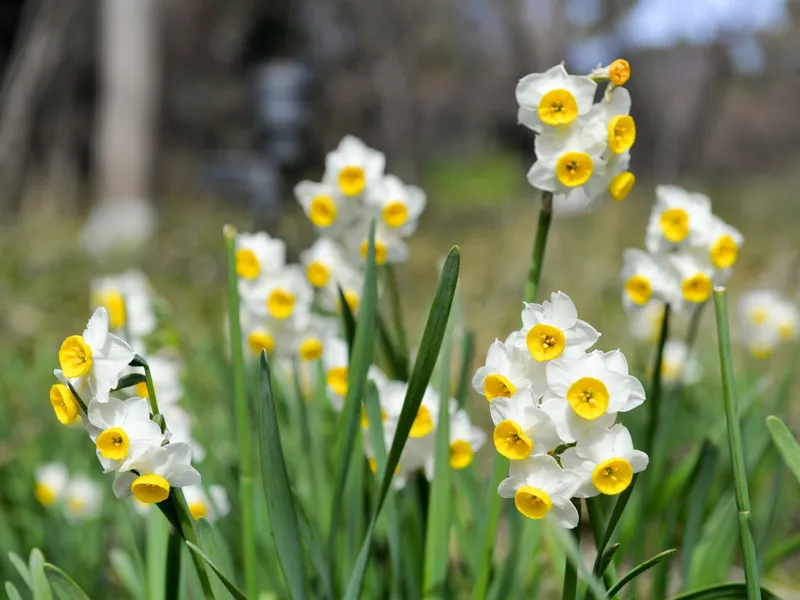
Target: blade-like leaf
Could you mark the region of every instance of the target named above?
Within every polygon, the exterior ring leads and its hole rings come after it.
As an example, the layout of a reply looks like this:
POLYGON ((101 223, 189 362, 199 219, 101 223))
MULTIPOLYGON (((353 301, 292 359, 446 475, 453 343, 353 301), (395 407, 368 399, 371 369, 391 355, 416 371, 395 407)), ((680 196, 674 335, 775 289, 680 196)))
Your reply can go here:
POLYGON ((709 441, 705 441, 700 452, 689 492, 686 496, 687 512, 682 551, 682 569, 684 582, 688 578, 694 549, 700 540, 702 535, 704 518, 711 488, 715 478, 719 453, 716 447, 709 441))
POLYGON ((186 543, 192 553, 204 561, 214 572, 221 581, 232 597, 237 600, 248 600, 246 596, 230 581, 210 559, 206 556, 200 548, 188 541, 186 543))
POLYGON ((605 533, 601 542, 597 549, 597 555, 592 572, 599 573, 599 564, 605 550, 612 538, 615 529, 626 507, 635 486, 639 474, 634 474, 631 484, 618 497, 606 528, 605 533))
POLYGON ((418 355, 413 369, 387 461, 382 473, 382 481, 377 503, 354 569, 347 587, 346 599, 355 600, 359 598, 375 525, 389 489, 394 472, 425 393, 443 341, 457 282, 460 262, 459 248, 454 247, 450 251, 443 267, 437 291, 429 312, 418 355))
MULTIPOLYGON (((159 600, 164 598, 166 577, 165 567, 167 555, 167 547, 169 531, 169 524, 155 511, 150 510, 146 516, 145 564, 148 595, 149 600, 159 600)), ((169 502, 162 502, 157 505, 165 515, 169 512, 176 521, 172 523, 176 531, 181 531, 178 518, 173 505, 169 502)))
POLYGON ((471 384, 472 374, 471 368, 475 352, 475 330, 468 329, 463 331, 461 342, 461 359, 459 371, 458 385, 456 393, 456 398, 460 407, 464 407, 471 384))
MULTIPOLYGON (((224 572, 229 573, 235 573, 234 566, 230 551, 226 544, 223 536, 218 533, 215 525, 205 519, 199 519, 195 521, 195 528, 199 545, 207 556, 224 572)), ((217 579, 211 579, 211 586, 215 597, 219 599, 227 597, 223 583, 217 579)))
POLYGON ((263 400, 260 404, 260 432, 259 441, 261 456, 262 482, 268 510, 268 514, 280 565, 292 597, 296 600, 309 598, 305 568, 305 560, 294 505, 294 501, 286 469, 271 384, 271 374, 266 352, 262 351, 260 360, 261 370, 261 385, 263 400))
POLYGON ((794 436, 782 420, 775 416, 768 416, 766 422, 774 443, 783 458, 784 461, 800 483, 800 446, 794 436))
POLYGON ((30 572, 30 570, 21 557, 13 552, 9 552, 9 558, 11 562, 16 569, 27 586, 31 590, 33 589, 30 572))
POLYGON ((352 352, 355 337, 356 321, 353 313, 341 287, 337 286, 339 302, 344 328, 344 337, 349 351, 352 352))
MULTIPOLYGON (((745 600, 748 598, 747 591, 747 585, 743 582, 719 584, 697 590, 687 592, 674 597, 670 600, 735 600, 740 599, 745 600)), ((780 600, 780 598, 766 588, 761 587, 761 594, 762 600, 780 600)))
POLYGON ((144 577, 137 567, 133 559, 123 550, 119 548, 111 548, 109 555, 109 559, 111 567, 116 577, 123 585, 129 597, 138 600, 143 600, 147 597, 145 591, 143 584, 144 577))
MULTIPOLYGON (((586 566, 582 557, 576 536, 576 531, 570 531, 546 521, 545 522, 545 531, 550 538, 552 543, 561 547, 566 555, 567 559, 565 567, 565 589, 567 585, 566 575, 571 569, 575 574, 575 582, 577 585, 577 574, 580 574, 593 594, 597 597, 603 597, 605 591, 601 583, 586 566)), ((568 598, 570 596, 562 591, 562 598, 568 598)), ((576 597, 573 591, 572 598, 576 597)))
POLYGON ((392 339, 385 322, 379 313, 377 316, 377 323, 380 347, 391 371, 391 377, 396 380, 407 381, 408 376, 407 369, 407 364, 405 360, 399 353, 392 339))
POLYGON ((164 597, 168 599, 173 598, 177 598, 181 585, 181 571, 182 545, 182 539, 176 531, 171 531, 169 537, 167 546, 166 575, 164 597))
POLYGON ((52 593, 44 570, 45 560, 43 555, 39 549, 35 548, 30 552, 29 565, 32 587, 33 596, 34 600, 52 600, 52 593))
POLYGON ((49 583, 59 600, 90 600, 89 596, 65 573, 57 567, 49 563, 45 563, 43 567, 43 571, 49 583))
POLYGON ((669 549, 636 566, 619 580, 608 592, 605 597, 609 599, 614 597, 624 586, 634 579, 662 561, 667 559, 677 553, 677 549, 669 549))
POLYGON ((488 588, 492 564, 493 549, 502 507, 501 498, 497 492, 497 488, 508 472, 508 460, 495 451, 493 463, 491 479, 488 491, 487 507, 486 514, 483 520, 482 535, 478 559, 478 575, 472 596, 473 600, 482 600, 485 596, 488 588))
POLYGON ((146 376, 141 373, 130 373, 120 378, 117 386, 110 391, 117 391, 138 385, 140 383, 146 383, 146 376))
POLYGON ((325 555, 325 545, 321 534, 315 523, 309 518, 299 500, 295 498, 295 505, 298 511, 298 519, 303 542, 307 550, 312 564, 320 578, 323 589, 324 597, 330 600, 335 598, 333 584, 330 578, 330 570, 328 561, 325 555))
POLYGON ((9 581, 5 581, 5 590, 9 600, 22 600, 22 597, 16 587, 9 581))

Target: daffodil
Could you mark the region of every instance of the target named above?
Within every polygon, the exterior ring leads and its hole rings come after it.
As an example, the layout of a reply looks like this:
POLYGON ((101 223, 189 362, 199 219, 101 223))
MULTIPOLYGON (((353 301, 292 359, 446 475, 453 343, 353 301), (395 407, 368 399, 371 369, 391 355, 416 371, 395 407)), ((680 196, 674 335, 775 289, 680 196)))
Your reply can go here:
POLYGON ((272 238, 264 232, 252 233, 239 233, 236 237, 236 271, 241 281, 253 281, 263 276, 267 277, 280 271, 285 265, 286 246, 283 240, 272 238))
POLYGON ((349 360, 347 344, 338 338, 332 338, 324 342, 323 347, 322 361, 330 402, 337 411, 341 411, 348 388, 348 370, 349 360))
POLYGON ((615 86, 623 86, 629 80, 631 73, 630 65, 625 59, 616 59, 608 65, 604 67, 600 66, 592 70, 589 77, 596 81, 602 81, 607 80, 615 86))
POLYGON ((553 67, 542 73, 532 73, 520 79, 516 87, 516 98, 519 105, 518 121, 538 133, 545 131, 549 127, 560 127, 572 125, 579 116, 588 114, 592 106, 597 84, 588 76, 568 75, 563 63, 553 67))
POLYGON ((709 262, 699 258, 688 252, 670 253, 666 258, 677 275, 678 287, 675 295, 680 299, 675 304, 676 308, 691 306, 703 303, 710 297, 714 282, 714 273, 709 262))
POLYGON ((665 304, 657 300, 653 300, 642 306, 637 306, 637 310, 629 311, 629 333, 636 339, 652 343, 658 341, 663 323, 665 304))
POLYGON ((647 454, 634 449, 629 431, 619 423, 607 430, 600 430, 589 436, 578 440, 576 446, 566 449, 561 456, 562 467, 577 473, 581 478, 581 485, 574 494, 577 498, 589 498, 599 494, 618 495, 629 487, 635 474, 644 470, 648 466, 649 458, 647 454))
POLYGON ((305 270, 307 280, 314 288, 321 289, 335 283, 338 279, 337 275, 346 267, 346 263, 343 251, 338 244, 329 238, 319 237, 311 247, 300 254, 300 261, 305 270))
POLYGON ((536 455, 522 460, 510 462, 509 477, 502 481, 498 488, 499 496, 506 498, 514 498, 516 508, 523 515, 533 520, 548 519, 565 528, 574 528, 580 519, 571 499, 580 482, 579 476, 571 471, 562 469, 553 457, 546 455, 536 455))
POLYGON ((227 493, 224 487, 217 485, 210 485, 207 492, 201 485, 184 486, 183 491, 188 508, 191 514, 194 519, 204 518, 212 523, 225 516, 230 512, 230 504, 227 493))
MULTIPOLYGON (((147 361, 150 368, 154 389, 160 409, 175 404, 182 399, 184 392, 182 380, 182 365, 178 360, 166 355, 148 355, 147 361)), ((133 388, 136 396, 143 398, 149 398, 149 392, 145 382, 140 382, 133 388)), ((142 368, 136 367, 133 372, 145 373, 142 368)))
POLYGON ((695 383, 700 379, 701 373, 700 365, 696 358, 690 352, 686 343, 678 339, 673 339, 666 342, 664 348, 661 366, 662 380, 669 382, 681 381, 686 384, 691 384, 695 383))
POLYGON ((67 380, 59 369, 54 372, 61 383, 52 385, 50 391, 50 401, 57 418, 62 424, 66 425, 75 421, 82 412, 75 396, 67 384, 67 380))
POLYGON ((620 351, 607 352, 594 351, 579 358, 562 357, 547 365, 547 379, 550 389, 543 399, 541 407, 552 418, 559 436, 564 442, 571 443, 587 435, 594 429, 606 429, 613 424, 617 413, 632 410, 644 402, 645 394, 641 383, 634 377, 629 375, 627 361, 620 351))
MULTIPOLYGON (((404 262, 408 259, 409 251, 407 246, 399 232, 381 223, 377 223, 375 231, 375 261, 377 265, 388 264, 395 264, 404 262)), ((349 253, 353 260, 361 264, 365 261, 368 250, 368 243, 369 221, 362 219, 345 241, 349 253)))
POLYGON ((192 427, 190 414, 179 405, 168 405, 161 410, 167 426, 165 433, 165 437, 171 443, 186 443, 190 446, 192 458, 194 462, 199 463, 203 461, 205 457, 205 449, 192 435, 192 427))
POLYGON ((313 298, 313 293, 300 265, 288 265, 279 271, 259 280, 252 288, 242 290, 242 298, 246 309, 255 315, 268 317, 278 321, 284 321, 301 311, 307 311, 313 298))
POLYGON ((651 303, 676 303, 676 294, 678 287, 677 275, 663 257, 653 255, 638 249, 629 248, 623 251, 623 267, 621 273, 623 288, 622 298, 624 308, 628 311, 635 311, 651 303))
POLYGON ((726 223, 721 219, 712 215, 708 222, 706 229, 700 233, 698 242, 703 251, 707 252, 707 257, 715 269, 728 269, 734 266, 738 258, 739 251, 744 241, 744 237, 738 229, 726 223))
POLYGON ((294 187, 294 194, 309 219, 319 232, 327 236, 335 235, 347 230, 348 226, 357 216, 356 207, 349 203, 347 198, 343 197, 335 182, 322 182, 302 181, 294 187))
POLYGON ((419 217, 424 209, 426 202, 426 195, 420 188, 412 185, 406 185, 397 177, 393 175, 385 175, 368 194, 366 200, 368 205, 376 211, 378 219, 383 226, 403 237, 409 236, 416 230, 419 217))
POLYGON ((521 460, 532 454, 539 454, 551 452, 561 441, 556 432, 554 424, 549 415, 539 407, 530 388, 524 388, 509 398, 497 398, 490 404, 490 414, 494 424, 493 439, 496 450, 502 455, 512 461, 521 460))
POLYGON ((102 306, 95 310, 82 335, 73 335, 65 339, 60 348, 58 355, 62 373, 76 389, 87 388, 92 397, 83 399, 87 401, 93 398, 100 402, 107 402, 110 390, 117 385, 120 372, 130 363, 134 356, 132 349, 124 340, 109 332, 109 319, 107 310, 102 306))
POLYGON ((472 384, 475 390, 485 396, 488 401, 501 397, 510 397, 518 391, 526 387, 535 385, 536 389, 542 389, 546 384, 543 371, 536 369, 532 358, 527 348, 514 343, 517 337, 512 334, 511 338, 503 342, 496 340, 489 347, 484 365, 479 368, 473 377, 472 384), (533 379, 541 379, 535 384, 533 379))
POLYGON ((84 475, 75 475, 68 483, 65 490, 65 512, 68 518, 75 520, 91 519, 99 515, 102 503, 102 495, 100 487, 95 481, 84 475))
MULTIPOLYGON (((426 437, 433 433, 437 427, 442 400, 440 394, 431 386, 427 386, 408 437, 417 439, 426 437)), ((394 422, 398 420, 401 413, 407 391, 407 383, 403 382, 390 381, 379 387, 382 408, 386 412, 388 420, 394 422)), ((447 402, 447 410, 452 413, 458 404, 451 397, 447 402)))
POLYGON ((53 462, 40 465, 35 472, 35 487, 34 491, 36 499, 44 506, 49 506, 55 504, 61 497, 67 485, 69 477, 67 470, 64 464, 60 462, 53 462))
MULTIPOLYGON (((450 428, 449 432, 450 442, 449 468, 459 470, 467 468, 473 461, 475 453, 485 444, 486 436, 483 430, 475 426, 471 421, 466 411, 462 410, 457 410, 450 415, 450 428)), ((435 474, 435 453, 431 452, 426 460, 424 469, 427 479, 432 480, 435 474)))
POLYGON ((656 188, 657 200, 652 210, 646 233, 646 247, 652 253, 661 253, 684 247, 696 242, 709 225, 711 218, 711 204, 709 198, 702 194, 689 192, 677 186, 661 185, 656 188))
POLYGON ((360 195, 369 190, 378 183, 383 175, 385 166, 385 157, 383 153, 368 147, 358 138, 348 135, 343 138, 338 147, 327 155, 325 163, 325 180, 336 186, 338 193, 347 198, 360 195))
POLYGON ((128 271, 119 275, 100 277, 93 280, 91 286, 91 297, 95 307, 103 306, 108 311, 110 328, 118 332, 123 332, 133 340, 140 340, 154 332, 158 323, 153 306, 153 292, 145 275, 139 271, 128 271))
POLYGON ((124 401, 111 397, 106 403, 92 401, 88 407, 88 417, 90 437, 95 444, 97 456, 105 471, 128 470, 130 464, 150 449, 161 445, 164 437, 158 425, 150 419, 150 404, 145 398, 130 398, 124 401))
POLYGON ((200 484, 201 480, 200 474, 191 466, 191 450, 187 443, 171 443, 167 445, 152 448, 130 465, 130 471, 116 473, 113 485, 114 494, 120 499, 132 495, 144 503, 158 503, 167 499, 172 488, 180 488, 200 484))
POLYGON ((785 298, 777 291, 764 289, 756 289, 743 294, 739 302, 738 308, 741 327, 740 337, 743 344, 755 358, 765 358, 771 355, 775 348, 783 341, 791 340, 796 337, 800 315, 796 304, 785 298))

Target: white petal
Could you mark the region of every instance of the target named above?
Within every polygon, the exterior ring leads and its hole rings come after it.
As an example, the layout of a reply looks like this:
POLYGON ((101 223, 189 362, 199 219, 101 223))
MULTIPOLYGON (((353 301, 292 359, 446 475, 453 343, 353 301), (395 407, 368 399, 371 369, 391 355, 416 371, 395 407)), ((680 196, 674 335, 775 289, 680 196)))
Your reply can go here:
POLYGON ((555 179, 555 171, 544 166, 540 160, 536 161, 527 174, 527 179, 531 185, 541 190, 554 192, 556 190, 555 179))
POLYGON ((131 495, 132 493, 131 486, 138 475, 129 471, 127 472, 119 472, 115 474, 115 476, 112 487, 113 492, 117 498, 121 499, 131 495))
POLYGON ((601 334, 585 321, 577 320, 567 339, 567 344, 585 351, 595 344, 599 338, 601 334))
POLYGON ((570 529, 574 528, 578 525, 579 518, 577 510, 573 504, 569 499, 561 497, 552 498, 552 507, 547 516, 562 527, 570 529))
POLYGON ((85 340, 94 352, 105 345, 107 334, 108 336, 109 319, 107 311, 104 307, 98 307, 93 314, 87 325, 84 335, 85 340))
POLYGON ((646 469, 649 463, 649 458, 647 454, 641 451, 637 450, 633 450, 629 458, 634 473, 640 472, 646 469))
POLYGON ((523 486, 524 482, 510 477, 503 480, 499 485, 497 490, 499 495, 504 498, 512 498, 515 496, 516 490, 523 486))
POLYGON ((571 328, 575 323, 577 319, 577 310, 572 300, 562 291, 551 294, 550 306, 548 313, 548 319, 554 326, 564 330, 571 328))
POLYGON ((561 397, 565 397, 569 388, 577 378, 575 374, 579 372, 580 367, 580 363, 576 360, 570 358, 560 357, 549 362, 546 368, 547 382, 553 392, 561 397))

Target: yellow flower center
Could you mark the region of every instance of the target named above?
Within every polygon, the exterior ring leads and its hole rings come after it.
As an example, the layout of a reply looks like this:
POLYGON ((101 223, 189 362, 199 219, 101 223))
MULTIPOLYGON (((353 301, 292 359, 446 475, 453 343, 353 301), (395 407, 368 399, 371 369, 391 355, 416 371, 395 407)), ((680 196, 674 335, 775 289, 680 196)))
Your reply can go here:
POLYGON ((526 337, 526 343, 532 357, 539 362, 548 361, 556 358, 561 355, 565 347, 565 335, 560 329, 546 324, 538 324, 530 329, 526 337))
POLYGON ((572 384, 569 388, 567 392, 566 398, 575 413, 580 417, 587 420, 593 420, 605 414, 608 407, 609 399, 609 394, 606 385, 598 379, 591 377, 583 377, 572 384))
POLYGON ((64 376, 69 379, 84 376, 89 372, 92 366, 92 350, 81 335, 74 335, 65 339, 60 348, 58 356, 60 365, 64 376))
MULTIPOLYGON (((368 457, 368 463, 369 467, 372 473, 377 474, 377 460, 373 457, 368 457)), ((400 465, 398 464, 394 471, 394 475, 398 474, 400 470, 400 465)))
MULTIPOLYGON (((362 428, 367 429, 369 426, 369 421, 367 413, 365 408, 362 404, 361 417, 361 424, 362 428)), ((381 408, 381 421, 387 421, 388 417, 385 411, 381 408)))
POLYGON ((677 208, 665 210, 660 217, 660 227, 665 238, 674 243, 680 242, 688 235, 689 227, 689 216, 685 210, 677 208))
POLYGON ((319 227, 327 227, 335 222, 337 215, 337 209, 335 203, 329 196, 323 195, 319 195, 312 199, 309 211, 309 218, 313 224, 319 227))
POLYGON ((317 288, 321 288, 325 286, 329 280, 330 276, 330 271, 324 263, 318 261, 314 261, 307 266, 306 272, 307 278, 312 285, 317 288))
POLYGON ((434 424, 429 410, 424 406, 420 406, 410 431, 409 436, 413 438, 422 438, 429 434, 434 429, 434 424))
POLYGON ((292 314, 295 302, 295 297, 291 292, 278 288, 270 292, 266 302, 268 311, 272 317, 281 320, 288 318, 292 314))
POLYGON ((516 387, 504 376, 500 374, 489 374, 484 381, 484 392, 488 402, 497 397, 511 397, 516 391, 516 387))
POLYGON ((769 312, 764 308, 756 308, 751 311, 750 316, 750 320, 753 324, 758 325, 762 325, 766 323, 769 317, 769 312))
POLYGON ((238 276, 250 280, 255 279, 260 273, 260 264, 255 254, 252 250, 245 248, 237 250, 235 255, 236 261, 236 269, 238 276))
POLYGON ((108 313, 110 326, 115 329, 120 329, 125 326, 126 318, 126 307, 124 298, 122 294, 116 290, 108 290, 98 295, 96 299, 96 305, 105 307, 108 313))
POLYGON ((96 443, 97 449, 103 457, 114 460, 122 460, 128 455, 129 445, 129 440, 128 436, 124 430, 118 427, 113 427, 103 431, 98 437, 96 443))
POLYGON ((749 351, 751 355, 755 358, 760 359, 765 359, 771 356, 773 348, 765 344, 754 344, 749 347, 749 351))
POLYGON ((625 199, 634 186, 636 179, 635 175, 629 171, 625 171, 615 176, 610 182, 608 187, 609 195, 616 201, 621 201, 625 199))
POLYGON ((623 59, 617 59, 609 65, 609 71, 610 79, 615 85, 622 86, 629 80, 631 72, 629 62, 623 59))
POLYGON ((538 106, 538 111, 539 117, 543 123, 550 125, 565 125, 571 123, 577 117, 578 109, 576 100, 572 93, 564 89, 555 89, 546 93, 542 98, 538 106))
MULTIPOLYGON (((382 242, 376 239, 375 244, 375 259, 376 265, 381 265, 386 261, 387 255, 387 246, 382 242)), ((368 251, 368 241, 364 240, 361 244, 360 249, 361 256, 363 260, 366 260, 368 251)))
POLYGON ((406 205, 399 201, 393 201, 385 206, 382 212, 383 219, 388 226, 395 227, 399 227, 405 224, 408 219, 408 213, 406 205))
POLYGON ((366 182, 364 170, 358 166, 345 166, 340 172, 338 178, 338 185, 343 194, 347 196, 353 196, 362 192, 365 186, 366 182))
POLYGON ((188 504, 188 506, 190 513, 195 520, 200 518, 207 517, 208 513, 208 509, 206 503, 202 501, 196 501, 188 504))
POLYGON ((784 322, 779 325, 779 334, 782 340, 786 341, 792 339, 794 336, 795 331, 795 327, 794 323, 790 322, 784 322))
POLYGON ((630 149, 635 142, 636 134, 636 129, 634 119, 629 115, 616 115, 610 119, 608 126, 608 145, 610 150, 616 154, 620 154, 630 149))
POLYGON ((299 346, 298 352, 301 358, 308 361, 318 360, 321 356, 323 351, 323 345, 321 340, 317 338, 309 338, 302 341, 299 346))
POLYGON ((149 391, 146 382, 141 382, 136 384, 135 388, 137 396, 143 398, 149 398, 149 391))
POLYGON ((519 512, 525 516, 532 519, 537 520, 544 518, 552 507, 552 502, 549 495, 543 490, 530 486, 523 486, 516 491, 515 496, 515 505, 519 512))
POLYGON ((474 453, 470 444, 464 440, 456 440, 450 444, 450 467, 453 469, 463 469, 470 465, 474 457, 474 453))
POLYGON ((672 381, 678 378, 681 372, 681 364, 674 361, 666 361, 665 359, 662 363, 662 375, 664 379, 672 381))
POLYGON ((74 421, 78 416, 78 407, 76 399, 68 387, 62 384, 54 384, 50 390, 50 401, 54 411, 59 421, 63 424, 68 424, 74 421))
POLYGON ((34 491, 37 501, 41 504, 47 506, 54 504, 56 500, 56 493, 52 488, 41 482, 36 482, 34 491))
POLYGON ((534 445, 532 440, 523 431, 519 424, 514 421, 508 420, 503 420, 495 426, 493 433, 493 438, 494 444, 498 452, 503 456, 511 460, 520 460, 526 458, 533 450, 534 445))
POLYGON ((329 387, 339 396, 346 396, 348 389, 348 368, 343 366, 341 367, 335 367, 327 371, 326 381, 329 387))
POLYGON ((269 354, 273 351, 275 344, 274 338, 268 333, 263 331, 256 331, 248 335, 248 344, 253 353, 259 356, 263 350, 269 354))
POLYGON ((68 502, 68 506, 70 510, 74 513, 82 513, 86 508, 86 502, 82 498, 78 498, 70 498, 68 502))
POLYGON ((634 275, 625 282, 625 289, 628 296, 633 302, 639 305, 643 305, 648 302, 652 294, 652 288, 650 282, 646 277, 639 275, 634 275))
MULTIPOLYGON (((350 289, 342 291, 346 302, 352 313, 355 313, 358 307, 359 303, 359 293, 353 290, 350 289)), ((337 297, 336 303, 338 312, 341 312, 341 303, 339 298, 337 297)))
POLYGON ((725 234, 717 239, 710 249, 710 258, 715 267, 722 269, 730 267, 734 265, 738 257, 738 248, 732 236, 725 234))
POLYGON ((556 175, 561 184, 568 187, 576 187, 585 184, 591 176, 593 171, 593 163, 589 154, 581 152, 567 152, 559 157, 556 166, 556 175))
POLYGON ((629 461, 623 458, 611 458, 598 464, 595 468, 592 475, 592 481, 594 485, 602 494, 611 495, 618 495, 628 488, 633 478, 633 472, 632 467, 629 461))
POLYGON ((698 273, 683 280, 681 284, 681 289, 683 297, 688 301, 697 303, 701 303, 706 301, 710 295, 712 287, 712 281, 708 276, 702 273, 698 273))
POLYGON ((164 477, 153 474, 146 474, 136 478, 131 485, 131 489, 132 493, 136 499, 145 504, 162 502, 168 498, 170 490, 170 484, 164 477))

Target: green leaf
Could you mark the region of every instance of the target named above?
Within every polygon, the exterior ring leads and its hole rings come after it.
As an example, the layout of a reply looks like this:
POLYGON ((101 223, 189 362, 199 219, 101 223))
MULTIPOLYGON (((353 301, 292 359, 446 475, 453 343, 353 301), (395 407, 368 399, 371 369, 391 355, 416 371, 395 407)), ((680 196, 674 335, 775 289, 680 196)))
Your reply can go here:
POLYGON ((13 552, 9 552, 9 559, 20 575, 24 582, 31 591, 33 588, 30 571, 28 567, 20 556, 13 552))
POLYGON ((263 488, 271 527, 279 562, 292 597, 296 600, 309 598, 305 568, 305 562, 291 488, 286 469, 276 411, 272 392, 270 367, 266 354, 263 350, 260 358, 261 372, 261 384, 263 399, 261 405, 259 445, 262 457, 261 463, 263 488))
POLYGON ((38 548, 34 548, 30 553, 29 562, 29 566, 31 578, 33 596, 34 600, 52 600, 52 592, 44 570, 45 560, 43 555, 38 548))
POLYGON ((407 369, 407 362, 399 353, 392 340, 385 322, 379 313, 377 319, 378 335, 381 349, 390 369, 390 374, 393 379, 403 381, 407 381, 408 376, 407 369))
POLYGON ((177 598, 181 583, 181 575, 182 539, 178 532, 172 531, 169 536, 167 547, 166 576, 164 597, 168 599, 177 598))
POLYGON ((321 580, 323 588, 324 597, 333 600, 335 596, 333 585, 330 575, 330 568, 325 553, 325 545, 321 533, 312 520, 308 516, 299 500, 295 498, 295 506, 299 513, 298 518, 302 539, 305 547, 308 551, 309 557, 321 580))
POLYGON ((22 600, 22 597, 16 587, 9 581, 5 581, 5 590, 9 600, 22 600))
POLYGON ((344 328, 344 337, 347 344, 348 350, 352 353, 355 335, 356 325, 355 317, 345 296, 344 292, 340 286, 337 286, 337 289, 344 328))
POLYGON ((782 420, 775 416, 767 416, 766 423, 774 443, 783 458, 784 461, 800 483, 800 446, 794 436, 782 420))
POLYGON ((703 444, 696 465, 689 491, 686 495, 687 512, 682 551, 682 579, 686 581, 689 574, 694 550, 702 536, 704 519, 709 496, 715 478, 719 454, 719 450, 707 439, 703 444))
POLYGON ((636 566, 619 580, 608 592, 605 597, 611 599, 627 584, 634 579, 662 561, 667 559, 677 553, 677 549, 669 549, 636 566))
POLYGON ((767 550, 765 558, 765 572, 769 572, 776 564, 788 556, 797 552, 800 548, 800 533, 796 533, 788 538, 777 542, 773 543, 772 547, 767 550))
POLYGON ((611 563, 614 556, 620 547, 620 543, 615 543, 610 546, 603 554, 599 563, 599 570, 594 574, 598 576, 602 575, 611 563))
POLYGON ((508 470, 508 462, 499 452, 494 452, 491 480, 488 490, 487 508, 482 530, 483 535, 481 541, 478 576, 474 587, 472 596, 473 600, 484 600, 488 588, 492 564, 492 554, 502 507, 502 500, 497 491, 500 482, 506 477, 508 470))
POLYGON ((46 562, 42 568, 47 580, 51 586, 59 600, 90 600, 89 596, 65 573, 56 566, 46 562))
POLYGON ((371 545, 373 531, 390 486, 392 478, 431 377, 444 337, 457 283, 460 261, 459 249, 454 246, 450 251, 443 267, 439 283, 428 317, 404 401, 387 461, 381 475, 382 481, 375 509, 348 585, 345 597, 350 600, 358 600, 371 545))
MULTIPOLYGON (((600 582, 585 565, 576 537, 576 530, 567 530, 548 521, 545 521, 545 531, 551 539, 553 544, 559 546, 563 549, 567 559, 565 567, 565 577, 570 567, 576 574, 580 573, 589 588, 596 597, 603 597, 605 591, 600 582)), ((562 589, 562 598, 569 598, 569 589, 566 594, 562 589)), ((573 598, 576 596, 573 591, 573 598)), ((565 588, 567 583, 565 578, 565 588)), ((575 581, 577 584, 577 576, 575 581)))
MULTIPOLYGON (((146 578, 148 594, 148 600, 157 600, 165 598, 167 548, 169 533, 169 523, 159 514, 155 511, 149 510, 146 517, 145 562, 146 578)), ((168 511, 173 515, 174 522, 168 517, 176 531, 181 531, 179 520, 172 503, 167 501, 156 504, 166 516, 168 511)))
POLYGON ((456 397, 460 407, 463 408, 467 400, 468 393, 471 387, 472 371, 472 364, 475 352, 475 330, 468 329, 463 332, 461 340, 461 359, 456 397))
POLYGON ((185 543, 193 554, 203 560, 214 572, 221 581, 232 597, 237 600, 248 600, 246 596, 237 588, 203 552, 197 545, 187 541, 185 543))
MULTIPOLYGON (((729 583, 719 584, 693 591, 687 592, 674 597, 670 600, 735 600, 740 599, 745 600, 748 598, 747 591, 747 585, 743 582, 729 583)), ((780 600, 780 598, 766 588, 760 587, 762 600, 780 600)))
POLYGON ((147 597, 145 591, 143 584, 143 575, 136 566, 134 561, 127 552, 119 548, 111 548, 109 555, 109 559, 111 567, 115 575, 124 587, 129 597, 138 600, 143 600, 147 597))
MULTIPOLYGON (((203 550, 207 556, 211 558, 217 566, 225 572, 230 573, 235 572, 229 549, 225 543, 224 537, 220 535, 214 525, 206 519, 201 519, 195 520, 195 528, 199 545, 203 550)), ((211 584, 213 592, 216 598, 224 598, 225 595, 222 582, 217 580, 212 580, 211 584)))
POLYGON ((117 391, 138 385, 140 383, 146 383, 146 376, 141 373, 131 373, 124 376, 120 378, 118 383, 116 387, 110 391, 117 391))
POLYGON ((635 486, 639 474, 634 474, 631 483, 618 497, 608 523, 602 540, 597 549, 597 556, 593 568, 593 572, 600 574, 599 565, 605 550, 612 538, 616 527, 627 505, 635 486))

